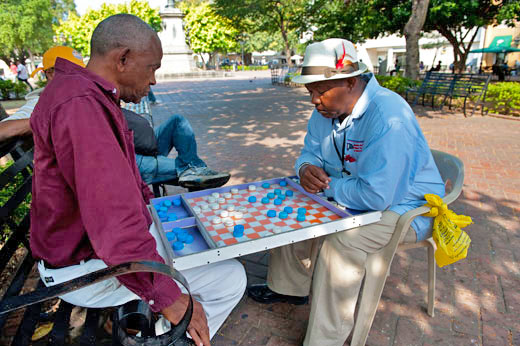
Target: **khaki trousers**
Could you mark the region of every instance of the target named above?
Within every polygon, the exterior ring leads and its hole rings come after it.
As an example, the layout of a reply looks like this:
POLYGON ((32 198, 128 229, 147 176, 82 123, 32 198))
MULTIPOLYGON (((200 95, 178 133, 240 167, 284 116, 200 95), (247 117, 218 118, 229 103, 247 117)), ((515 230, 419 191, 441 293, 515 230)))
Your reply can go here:
MULTIPOLYGON (((309 294, 312 285, 312 295, 311 310, 304 345, 309 346, 342 346, 350 333, 354 324, 354 312, 360 289, 365 273, 365 265, 367 254, 376 252, 389 243, 400 215, 391 211, 384 211, 380 222, 337 233, 318 239, 314 239, 271 250, 270 257, 267 283, 269 288, 277 293, 298 296, 305 296, 309 294)), ((414 230, 410 227, 403 242, 416 242, 416 235, 414 230)))

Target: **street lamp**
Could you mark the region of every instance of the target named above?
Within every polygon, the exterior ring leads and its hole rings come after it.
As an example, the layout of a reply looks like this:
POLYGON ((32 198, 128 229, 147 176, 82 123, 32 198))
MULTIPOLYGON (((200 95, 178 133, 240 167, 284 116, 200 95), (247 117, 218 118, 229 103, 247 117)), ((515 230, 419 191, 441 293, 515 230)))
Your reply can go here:
POLYGON ((245 42, 241 40, 240 39, 239 43, 241 46, 241 50, 242 64, 242 68, 243 72, 245 68, 244 66, 245 64, 244 57, 244 51, 243 47, 245 42))

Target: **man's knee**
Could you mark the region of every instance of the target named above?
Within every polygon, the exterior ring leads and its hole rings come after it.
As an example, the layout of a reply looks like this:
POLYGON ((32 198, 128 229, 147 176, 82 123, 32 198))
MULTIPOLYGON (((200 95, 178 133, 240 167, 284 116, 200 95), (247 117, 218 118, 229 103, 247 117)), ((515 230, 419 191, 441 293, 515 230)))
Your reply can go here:
POLYGON ((227 283, 226 286, 233 290, 232 291, 231 295, 236 295, 241 297, 245 291, 247 284, 247 278, 245 270, 243 266, 239 261, 235 260, 231 260, 222 262, 219 273, 220 279, 224 278, 227 283))

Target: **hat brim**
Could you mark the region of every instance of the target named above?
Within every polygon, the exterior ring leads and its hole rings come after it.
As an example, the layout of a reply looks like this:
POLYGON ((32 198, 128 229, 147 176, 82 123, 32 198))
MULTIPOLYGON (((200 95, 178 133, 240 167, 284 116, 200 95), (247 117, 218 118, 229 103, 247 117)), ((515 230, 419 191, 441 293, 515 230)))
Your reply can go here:
POLYGON ((367 66, 362 62, 358 62, 359 70, 356 71, 349 74, 336 74, 328 78, 323 74, 317 75, 301 75, 293 77, 291 81, 298 84, 307 84, 316 82, 348 78, 357 76, 363 73, 367 70, 367 66))
POLYGON ((43 71, 43 69, 44 68, 40 67, 36 69, 31 73, 30 78, 34 78, 34 77, 39 71, 43 71))

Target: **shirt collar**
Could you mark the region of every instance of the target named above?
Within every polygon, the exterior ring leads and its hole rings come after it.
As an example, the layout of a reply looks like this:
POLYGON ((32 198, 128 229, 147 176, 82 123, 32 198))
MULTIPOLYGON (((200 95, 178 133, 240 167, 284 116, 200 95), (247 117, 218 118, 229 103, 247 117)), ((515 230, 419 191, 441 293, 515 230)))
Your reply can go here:
POLYGON ((57 57, 55 65, 55 70, 67 74, 78 74, 83 76, 91 80, 109 95, 115 102, 119 102, 119 90, 115 86, 115 85, 107 81, 98 75, 85 68, 82 67, 65 59, 57 57))
POLYGON ((354 119, 360 118, 366 111, 372 99, 380 86, 377 81, 374 75, 369 73, 370 79, 365 88, 362 94, 355 104, 351 114, 339 125, 337 131, 340 131, 350 125, 354 119))

